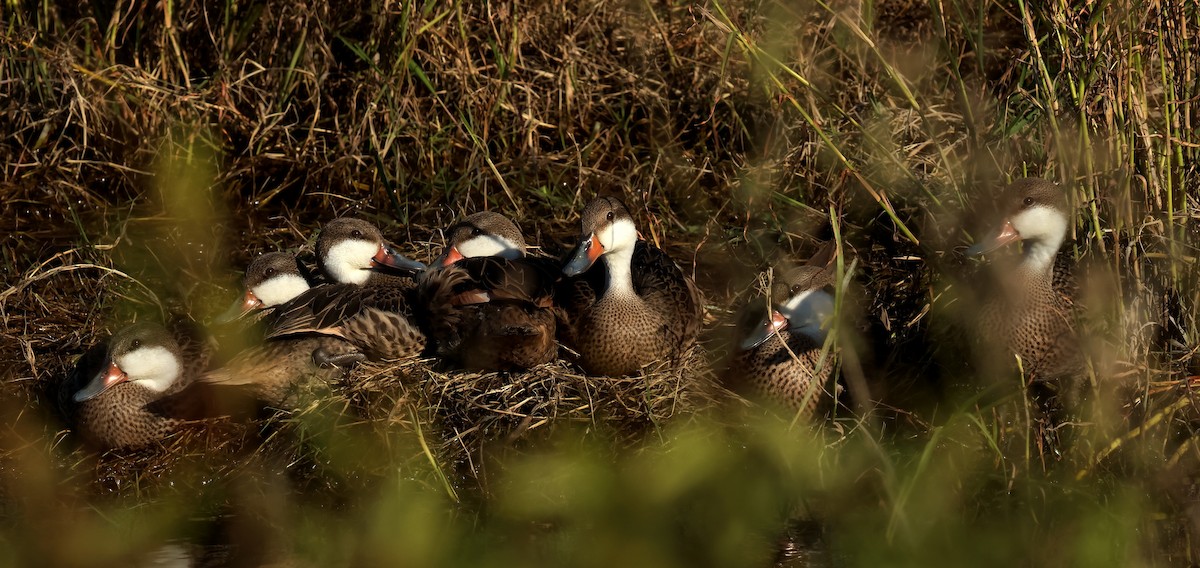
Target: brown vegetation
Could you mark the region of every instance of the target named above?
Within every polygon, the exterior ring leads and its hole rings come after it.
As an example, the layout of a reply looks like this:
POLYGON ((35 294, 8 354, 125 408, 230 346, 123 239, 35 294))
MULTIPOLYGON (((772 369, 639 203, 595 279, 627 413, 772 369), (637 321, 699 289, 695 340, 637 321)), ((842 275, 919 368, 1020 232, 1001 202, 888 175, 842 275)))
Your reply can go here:
POLYGON ((737 488, 773 487, 787 496, 745 523, 768 532, 797 507, 831 527, 838 553, 856 564, 881 558, 960 564, 977 559, 984 544, 946 544, 938 534, 1003 535, 998 558, 1039 556, 1046 565, 1106 558, 1117 564, 1194 559, 1196 530, 1187 517, 1199 459, 1194 431, 1200 224, 1196 115, 1200 78, 1194 63, 1199 10, 1187 1, 1094 3, 736 2, 283 2, 45 2, 0 6, 0 263, 0 425, 0 560, 103 565, 138 554, 158 539, 196 534, 179 518, 221 517, 253 501, 292 552, 312 563, 446 562, 564 563, 557 547, 583 554, 579 526, 630 546, 629 556, 645 564, 753 562, 700 530, 741 534, 716 520, 653 524, 654 512, 682 507, 736 520, 731 504, 773 502, 737 488), (562 362, 519 375, 453 373, 424 361, 362 368, 311 407, 185 451, 94 457, 75 450, 46 394, 90 343, 135 318, 191 318, 206 323, 230 302, 238 272, 257 252, 303 246, 324 221, 349 213, 371 219, 415 258, 429 260, 440 243, 438 229, 463 213, 492 208, 510 215, 547 254, 561 253, 576 236, 578 208, 597 192, 616 192, 631 205, 643 236, 668 250, 695 277, 708 298, 710 319, 703 346, 685 364, 653 369, 638 379, 589 379, 562 362), (1069 185, 1079 208, 1071 252, 1105 271, 1088 330, 1101 340, 1093 366, 1097 384, 1127 386, 1094 420, 1069 429, 1066 449, 1032 447, 1028 402, 981 392, 953 323, 970 314, 959 276, 971 268, 960 252, 975 217, 1007 178, 1042 176, 1069 185), (712 384, 735 312, 753 292, 755 275, 780 257, 805 258, 818 242, 837 238, 853 285, 841 293, 849 327, 881 407, 879 425, 838 414, 820 433, 724 429, 744 418, 712 410, 727 395, 712 384), (171 521, 137 529, 130 545, 88 558, 22 525, 46 510, 46 529, 81 548, 103 540, 137 514, 171 521), (446 522, 446 538, 374 534, 369 528, 378 516, 402 526, 446 522), (351 528, 328 537, 327 549, 295 542, 329 520, 326 505, 351 528), (593 500, 569 497, 576 478, 615 491, 593 500), (571 509, 511 496, 560 490, 571 509), (469 539, 504 553, 444 552, 469 539), (549 550, 526 542, 541 534, 556 534, 549 550), (643 551, 634 529, 659 536, 643 551), (643 485, 661 491, 662 503, 637 493, 643 485), (277 496, 279 471, 294 485, 277 496), (238 486, 205 493, 213 480, 238 486), (708 461, 679 462, 690 451, 708 461))

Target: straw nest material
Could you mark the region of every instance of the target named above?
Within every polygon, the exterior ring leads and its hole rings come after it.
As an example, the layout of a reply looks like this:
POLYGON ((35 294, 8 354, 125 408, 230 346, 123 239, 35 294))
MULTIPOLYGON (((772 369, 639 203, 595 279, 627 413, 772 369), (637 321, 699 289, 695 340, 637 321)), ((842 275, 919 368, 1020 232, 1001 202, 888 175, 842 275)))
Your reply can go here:
POLYGON ((9 363, 3 386, 10 401, 25 409, 32 429, 41 429, 41 437, 60 450, 67 477, 79 477, 95 493, 119 495, 152 491, 156 482, 169 479, 177 488, 227 479, 249 472, 281 471, 311 492, 339 498, 349 477, 367 483, 403 464, 413 465, 413 475, 452 479, 455 486, 484 483, 484 464, 495 451, 519 451, 550 439, 565 428, 585 431, 617 449, 630 447, 673 420, 686 420, 711 408, 724 396, 703 348, 696 347, 679 360, 652 365, 636 376, 619 378, 585 376, 564 359, 520 373, 482 373, 448 369, 429 359, 358 365, 333 384, 305 393, 296 409, 261 412, 258 418, 217 419, 190 424, 157 448, 108 452, 97 457, 78 445, 55 407, 56 391, 78 355, 119 326, 122 317, 151 318, 166 310, 168 319, 189 319, 170 303, 161 304, 144 280, 114 269, 107 250, 70 250, 23 275, 0 293, 7 325, 4 340, 17 348, 7 352, 9 363))

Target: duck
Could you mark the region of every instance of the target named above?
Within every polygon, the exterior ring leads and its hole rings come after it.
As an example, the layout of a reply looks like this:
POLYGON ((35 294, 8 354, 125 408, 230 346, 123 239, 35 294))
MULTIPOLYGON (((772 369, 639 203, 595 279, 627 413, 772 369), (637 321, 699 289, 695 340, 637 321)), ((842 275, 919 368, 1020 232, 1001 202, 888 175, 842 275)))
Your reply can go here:
POLYGON ((588 203, 582 213, 582 230, 578 244, 562 268, 564 278, 555 298, 563 312, 565 324, 559 327, 564 343, 578 354, 577 364, 588 374, 603 376, 629 376, 650 363, 680 356, 695 342, 703 321, 704 310, 702 296, 694 284, 665 252, 640 239, 633 219, 625 205, 616 197, 599 197, 588 203))
POLYGON ((757 324, 743 332, 723 376, 728 386, 751 398, 787 410, 803 419, 812 419, 820 404, 828 397, 826 388, 835 368, 834 357, 824 355, 823 350, 829 331, 829 324, 834 315, 835 300, 831 290, 834 282, 830 250, 822 249, 802 266, 774 271, 781 276, 775 283, 770 305, 744 310, 747 315, 758 312, 757 324))
POLYGON ((306 276, 298 260, 293 254, 281 251, 264 253, 253 260, 247 268, 243 280, 243 294, 230 308, 216 319, 216 323, 227 323, 282 305, 310 289, 313 284, 311 278, 306 276))
POLYGON ((203 413, 200 401, 186 392, 194 377, 203 371, 208 362, 202 357, 188 357, 175 336, 160 324, 145 322, 123 328, 85 353, 62 385, 59 402, 75 431, 88 444, 105 450, 143 447, 162 442, 187 420, 203 413))
POLYGON ((1003 190, 999 201, 1002 220, 966 253, 973 256, 986 254, 1020 242, 1024 248, 1014 262, 993 262, 990 289, 982 304, 979 314, 979 335, 986 341, 1020 357, 1022 367, 1029 382, 1057 383, 1080 377, 1085 366, 1074 324, 1074 296, 1077 288, 1071 263, 1059 254, 1071 224, 1066 191, 1050 181, 1034 178, 1022 178, 1014 181, 1003 190))
POLYGON ((192 353, 191 340, 154 322, 141 322, 122 328, 106 341, 95 345, 84 354, 62 384, 58 395, 60 410, 86 445, 102 450, 135 449, 163 443, 181 427, 192 422, 242 415, 247 408, 256 404, 283 409, 295 408, 306 386, 326 383, 343 369, 318 367, 313 360, 312 352, 322 345, 334 352, 349 346, 324 346, 331 338, 309 337, 287 342, 271 342, 248 349, 224 366, 209 370, 207 360, 192 353))
MULTIPOLYGON (((199 383, 242 388, 266 405, 278 409, 293 409, 300 403, 299 393, 308 387, 325 385, 339 377, 353 364, 365 358, 352 344, 340 338, 322 335, 287 335, 266 340, 242 350, 223 366, 196 377, 199 383)), ((296 256, 283 252, 261 254, 247 268, 244 280, 245 294, 225 315, 240 319, 253 312, 261 316, 266 312, 293 300, 311 289, 310 280, 304 276, 296 256)))
POLYGON ((526 241, 517 225, 502 214, 487 211, 471 214, 449 228, 445 250, 421 279, 419 296, 437 356, 448 363, 475 370, 525 370, 557 359, 556 320, 553 299, 558 267, 553 260, 526 256, 526 241))
POLYGON ((326 225, 317 239, 317 258, 322 270, 335 282, 314 287, 276 308, 267 318, 267 339, 299 335, 320 335, 339 338, 356 347, 355 351, 330 352, 322 346, 312 354, 320 366, 343 366, 365 358, 375 361, 402 359, 418 355, 425 350, 426 336, 413 319, 417 278, 427 267, 398 253, 392 245, 386 242, 378 228, 368 222, 354 218, 339 218, 326 225))

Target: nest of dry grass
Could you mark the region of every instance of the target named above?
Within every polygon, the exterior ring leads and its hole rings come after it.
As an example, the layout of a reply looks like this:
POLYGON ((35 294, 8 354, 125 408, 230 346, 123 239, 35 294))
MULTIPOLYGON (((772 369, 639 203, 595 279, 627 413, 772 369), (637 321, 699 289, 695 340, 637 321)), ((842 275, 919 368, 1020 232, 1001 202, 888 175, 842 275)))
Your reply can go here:
POLYGON ((725 393, 715 384, 714 373, 697 350, 683 360, 651 366, 636 376, 617 378, 586 376, 564 361, 545 364, 525 372, 470 372, 439 369, 435 362, 426 360, 397 364, 370 364, 354 371, 344 385, 346 395, 365 418, 421 434, 440 464, 460 478, 487 487, 487 466, 508 454, 535 447, 560 437, 565 432, 573 432, 607 443, 617 452, 643 444, 656 429, 678 421, 692 419, 715 408, 725 393))
MULTIPOLYGON (((110 452, 96 459, 85 452, 67 452, 63 465, 97 494, 137 495, 185 471, 190 482, 172 482, 180 487, 236 477, 281 466, 301 486, 336 495, 346 467, 363 479, 380 478, 391 472, 395 462, 410 463, 454 473, 454 486, 473 491, 486 486, 484 464, 503 454, 544 443, 567 429, 585 431, 619 451, 647 441, 647 435, 673 421, 690 419, 714 407, 723 393, 702 350, 696 347, 685 359, 654 365, 633 378, 586 377, 562 360, 522 373, 480 373, 443 369, 433 360, 367 364, 352 369, 340 383, 310 395, 298 409, 267 417, 264 422, 210 421, 185 428, 158 448, 110 452), (365 454, 378 456, 363 463, 346 456, 330 458, 330 439, 345 440, 353 432, 367 438, 365 454)), ((109 246, 69 251, 31 270, 2 293, 0 300, 11 329, 30 329, 22 335, 21 364, 12 366, 4 389, 34 411, 52 445, 67 449, 76 444, 56 413, 57 387, 74 363, 75 356, 115 327, 107 310, 127 311, 133 317, 186 317, 158 299, 146 283, 112 267, 109 246), (35 352, 32 345, 52 341, 60 347, 48 358, 35 352), (98 262, 78 262, 89 252, 98 262)))

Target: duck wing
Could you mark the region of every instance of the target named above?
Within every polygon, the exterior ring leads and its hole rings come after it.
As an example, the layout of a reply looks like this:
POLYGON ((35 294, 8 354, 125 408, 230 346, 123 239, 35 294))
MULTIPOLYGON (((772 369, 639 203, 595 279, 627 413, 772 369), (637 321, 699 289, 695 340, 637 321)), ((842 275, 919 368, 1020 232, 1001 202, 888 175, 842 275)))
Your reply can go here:
POLYGON ((673 325, 668 325, 664 332, 675 337, 679 345, 685 346, 693 342, 698 335, 703 322, 703 297, 696 285, 665 252, 644 241, 638 241, 631 262, 631 270, 634 289, 647 305, 662 312, 673 325))
POLYGON ((463 273, 464 277, 456 279, 454 286, 456 293, 461 293, 477 291, 485 293, 489 300, 510 300, 527 302, 543 307, 549 307, 553 302, 554 287, 558 271, 556 266, 550 261, 543 259, 506 259, 494 257, 475 257, 461 260, 453 266, 443 270, 463 273))
POLYGON ((466 307, 463 314, 464 334, 458 350, 453 356, 464 368, 476 369, 521 370, 554 360, 557 356, 556 329, 556 316, 552 310, 538 307, 531 303, 500 300, 466 307))
POLYGON ((420 354, 425 348, 425 334, 409 320, 413 315, 411 296, 414 291, 391 286, 356 286, 348 283, 311 289, 278 309, 268 325, 268 339, 289 335, 308 333, 339 337, 349 342, 367 357, 374 360, 402 358, 420 354))
POLYGON ((582 322, 604 292, 607 281, 607 269, 604 263, 598 261, 588 270, 576 276, 558 280, 554 292, 555 312, 557 320, 557 332, 561 340, 568 345, 575 345, 578 334, 577 326, 582 322))
POLYGON ((319 350, 334 354, 355 351, 348 342, 337 338, 319 335, 279 338, 245 350, 226 365, 198 376, 195 381, 208 385, 244 388, 257 400, 275 407, 290 407, 295 405, 295 395, 308 387, 324 385, 340 376, 345 371, 336 367, 321 367, 314 359, 315 352, 319 350))
POLYGON ((278 308, 267 317, 267 339, 301 333, 317 333, 331 335, 341 335, 338 329, 348 322, 370 311, 378 311, 407 316, 412 314, 411 303, 403 290, 394 287, 372 286, 364 287, 351 284, 336 284, 313 288, 278 308))

